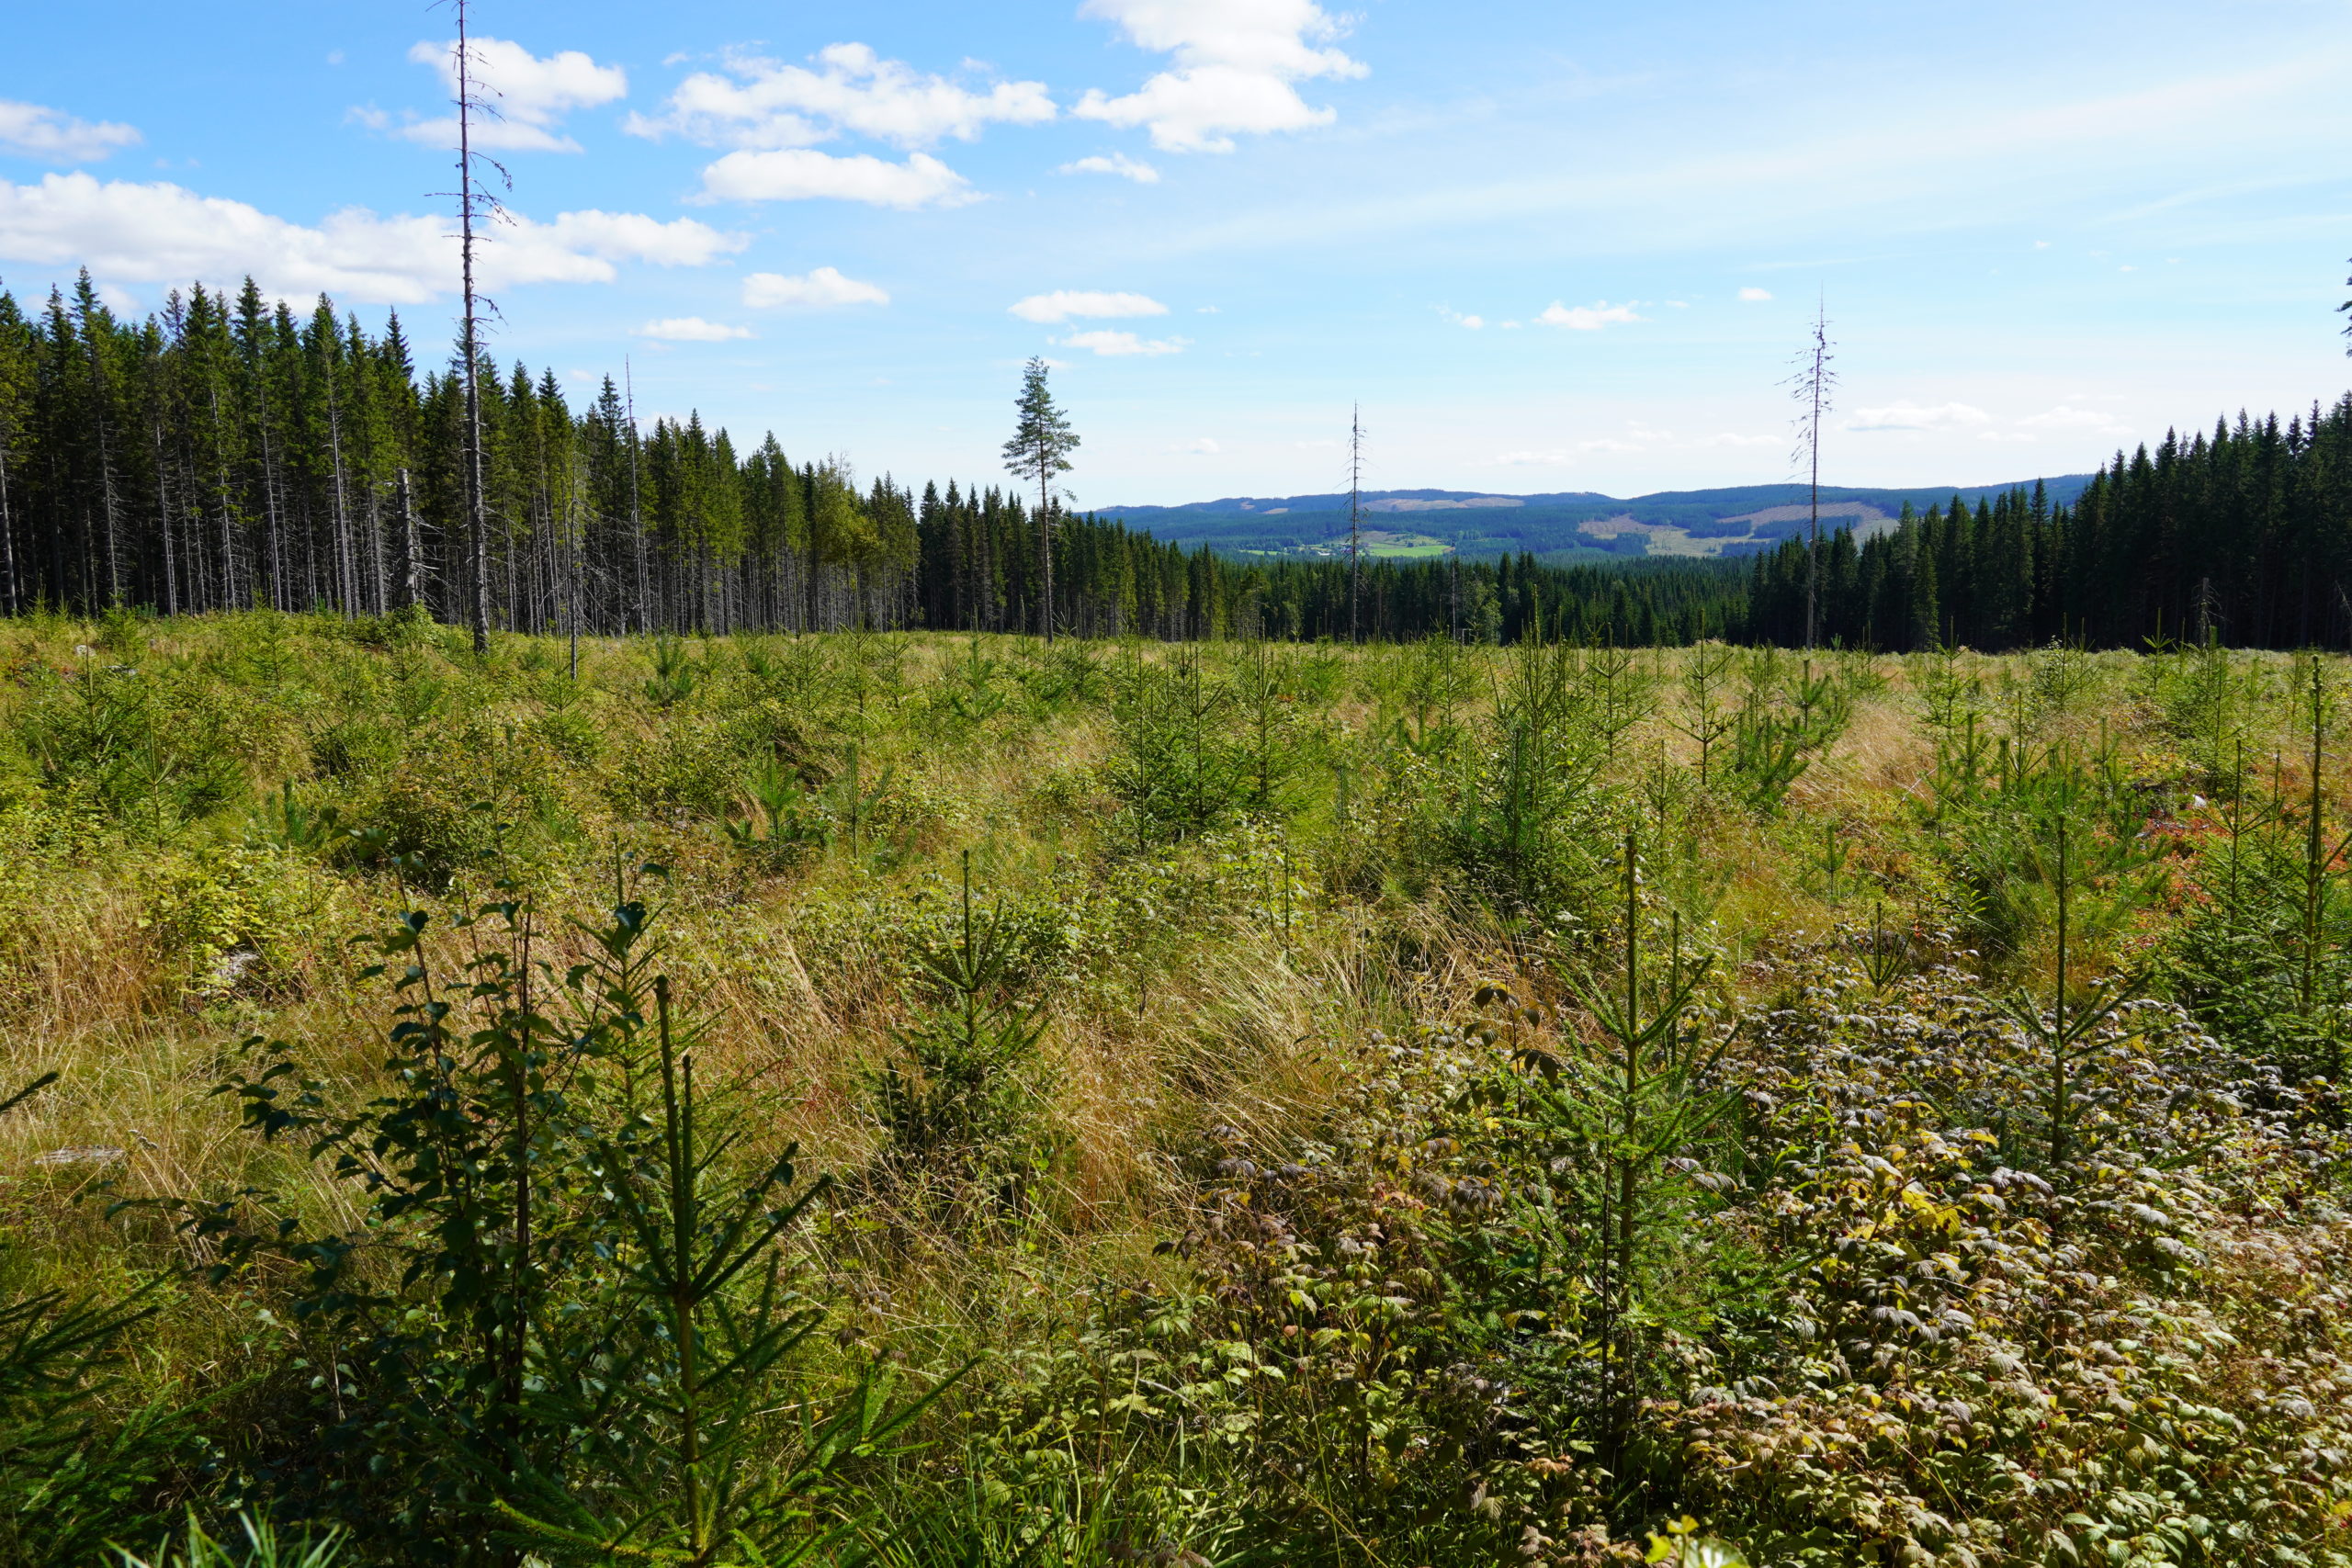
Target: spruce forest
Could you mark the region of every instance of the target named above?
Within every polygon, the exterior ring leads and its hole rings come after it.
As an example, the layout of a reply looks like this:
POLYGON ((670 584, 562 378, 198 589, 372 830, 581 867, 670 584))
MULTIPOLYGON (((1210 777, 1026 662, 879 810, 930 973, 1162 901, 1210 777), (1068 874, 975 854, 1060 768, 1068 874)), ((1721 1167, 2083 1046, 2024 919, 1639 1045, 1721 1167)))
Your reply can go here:
MULTIPOLYGON (((167 615, 252 607, 380 615, 406 608, 464 622, 469 585, 463 361, 422 375, 396 312, 377 336, 322 298, 305 318, 247 282, 233 299, 195 285, 139 323, 116 320, 85 276, 30 312, 0 290, 0 605, 92 613, 120 604, 167 615)), ((864 628, 1043 632, 1046 619, 1039 518, 1019 486, 858 478, 844 458, 788 456, 772 432, 746 449, 694 416, 640 426, 612 378, 576 412, 553 372, 480 365, 489 615, 503 630, 539 635, 713 634, 864 628)), ((2001 651, 2062 641, 2109 649, 2212 631, 2235 645, 2281 649, 2352 642, 2352 398, 2287 418, 2245 416, 2112 459, 2072 507, 2026 491, 1969 509, 1958 499, 1859 543, 1846 528, 1824 536, 1817 579, 1822 641, 1899 652, 1954 644, 2001 651)), ((1366 561, 1244 559, 1163 545, 1113 520, 1056 509, 1042 523, 1054 536, 1053 626, 1086 637, 1516 640, 1539 621, 1566 638, 1675 647, 1707 638, 1803 647, 1809 547, 1795 538, 1748 563, 1659 560, 1634 567, 1545 566, 1532 558, 1366 561)))

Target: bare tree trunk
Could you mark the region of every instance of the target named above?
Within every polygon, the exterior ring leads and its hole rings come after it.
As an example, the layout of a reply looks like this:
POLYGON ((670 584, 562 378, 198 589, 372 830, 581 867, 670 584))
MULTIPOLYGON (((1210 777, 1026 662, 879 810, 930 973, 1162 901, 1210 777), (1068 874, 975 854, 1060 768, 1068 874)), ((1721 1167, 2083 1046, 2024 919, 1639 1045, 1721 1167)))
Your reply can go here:
POLYGON ((339 403, 334 388, 332 364, 326 367, 336 560, 337 592, 342 612, 347 616, 357 611, 357 567, 349 525, 344 457, 340 440, 339 403))
POLYGON ((118 527, 118 503, 112 468, 108 425, 105 412, 106 385, 94 337, 89 349, 93 374, 94 411, 98 447, 108 603, 119 605, 122 601, 118 527))
POLYGON ((469 529, 469 614, 474 652, 487 653, 489 624, 488 534, 484 486, 479 384, 479 305, 475 279, 475 187, 470 137, 472 101, 467 0, 457 0, 459 150, 462 296, 464 305, 462 347, 465 359, 465 408, 467 429, 465 476, 469 529))
POLYGON ((1042 544, 1043 588, 1041 613, 1045 639, 1049 646, 1054 637, 1053 515, 1046 481, 1041 475, 1039 522, 1042 544))
POLYGON ((13 615, 20 612, 22 605, 14 548, 13 520, 8 484, 9 473, 6 443, 0 441, 0 595, 7 613, 13 615))
POLYGON ((218 389, 216 385, 210 396, 217 451, 221 465, 218 491, 220 530, 221 547, 221 589, 220 608, 237 609, 235 587, 235 559, 232 519, 230 509, 231 479, 228 470, 225 441, 222 437, 218 389))
POLYGON ((176 561, 173 537, 172 514, 168 496, 162 423, 159 411, 153 423, 153 438, 158 513, 157 524, 162 557, 164 610, 166 615, 175 615, 179 613, 176 577, 176 561))
POLYGON ((403 467, 397 470, 397 495, 402 527, 401 556, 399 566, 403 608, 424 604, 423 573, 417 525, 413 504, 409 468, 403 467))
POLYGON ((1359 645, 1363 640, 1361 619, 1362 581, 1361 564, 1361 514, 1360 495, 1362 437, 1359 405, 1351 407, 1350 462, 1351 473, 1350 520, 1350 590, 1351 641, 1359 645))
POLYGON ((370 480, 367 489, 369 568, 371 589, 369 604, 374 614, 385 614, 390 609, 380 506, 379 481, 370 480))
POLYGON ((278 508, 276 468, 273 447, 268 436, 266 392, 263 396, 261 436, 263 448, 265 512, 269 564, 271 604, 273 609, 283 611, 288 608, 284 588, 285 567, 280 513, 278 508))
POLYGON ((647 553, 640 513, 639 451, 639 434, 633 405, 633 372, 628 359, 625 355, 625 379, 628 428, 627 434, 630 463, 630 533, 636 581, 636 616, 639 632, 649 631, 648 604, 649 591, 647 553))

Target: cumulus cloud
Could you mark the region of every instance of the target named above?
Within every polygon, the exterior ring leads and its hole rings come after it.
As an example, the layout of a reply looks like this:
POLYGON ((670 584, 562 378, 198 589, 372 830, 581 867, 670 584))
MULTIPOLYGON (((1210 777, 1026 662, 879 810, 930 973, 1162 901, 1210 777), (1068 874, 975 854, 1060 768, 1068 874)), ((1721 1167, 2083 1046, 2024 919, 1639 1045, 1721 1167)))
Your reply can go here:
POLYGON ((1598 331, 1610 324, 1636 322, 1645 320, 1636 314, 1632 305, 1611 306, 1605 301, 1600 301, 1591 306, 1567 307, 1555 300, 1534 319, 1543 324, 1573 331, 1598 331))
POLYGON ((634 330, 634 335, 666 342, 718 342, 750 338, 754 335, 748 328, 710 321, 699 317, 679 317, 650 321, 634 330))
POLYGON ((1106 155, 1091 155, 1060 165, 1057 172, 1067 174, 1093 173, 1111 175, 1146 185, 1158 183, 1161 176, 1157 167, 1124 154, 1106 155))
POLYGON ((1008 308, 1010 312, 1023 320, 1039 323, 1057 323, 1074 318, 1112 319, 1165 315, 1169 307, 1142 294, 1121 292, 1059 290, 1026 297, 1008 308))
POLYGON ((964 178, 940 161, 922 153, 913 153, 902 164, 866 154, 838 156, 807 149, 729 152, 705 169, 701 200, 760 201, 809 199, 848 200, 903 209, 961 205, 976 199, 964 178))
POLYGON ((140 131, 128 124, 86 121, 57 109, 21 101, 0 99, 0 151, 51 163, 74 164, 99 161, 142 140, 140 131))
POLYGON ((1737 292, 1737 299, 1744 302, 1758 302, 1768 301, 1773 299, 1773 295, 1764 288, 1751 286, 1739 288, 1737 292))
MULTIPOLYGON (((45 265, 87 265, 100 277, 138 282, 227 284, 249 274, 272 293, 296 298, 325 291, 353 301, 415 304, 449 292, 458 275, 457 244, 443 216, 380 216, 358 207, 337 210, 314 227, 294 223, 238 201, 201 196, 171 183, 108 182, 77 173, 45 176, 38 185, 0 184, 0 258, 45 265)), ((486 288, 549 282, 600 283, 613 281, 622 262, 698 267, 742 247, 744 241, 692 220, 662 221, 644 215, 584 209, 543 223, 522 216, 491 229, 478 263, 486 288)))
POLYGON ((1087 349, 1101 356, 1152 356, 1180 353, 1187 344, 1186 339, 1145 340, 1129 331, 1095 330, 1072 334, 1057 341, 1064 346, 1087 349))
POLYGON ((1204 436, 1190 443, 1182 449, 1187 453, 1194 455, 1218 455, 1224 450, 1216 439, 1204 436))
POLYGON ((1154 146, 1171 152, 1230 152, 1234 134, 1295 130, 1332 123, 1336 109, 1307 106, 1292 84, 1311 79, 1362 77, 1368 68, 1331 45, 1345 29, 1312 0, 1087 0, 1081 13, 1111 21, 1137 47, 1173 56, 1173 67, 1150 76, 1136 92, 1117 97, 1089 89, 1073 113, 1125 128, 1148 127, 1154 146))
POLYGON ((1482 329, 1486 324, 1484 319, 1476 314, 1466 314, 1456 311, 1446 306, 1438 306, 1437 312, 1442 319, 1474 331, 1482 329))
POLYGON ((1946 431, 1984 426, 1990 423, 1990 415, 1979 408, 1955 401, 1928 406, 1900 400, 1884 407, 1860 409, 1842 424, 1846 430, 1859 432, 1882 431, 1946 431))
MULTIPOLYGON (((574 109, 597 107, 627 96, 627 76, 622 67, 598 65, 587 53, 571 50, 538 58, 522 45, 504 39, 480 37, 470 39, 472 83, 494 114, 477 118, 470 131, 473 146, 492 151, 581 152, 579 143, 558 131, 562 118, 574 109)), ((417 42, 408 52, 411 62, 435 68, 452 96, 458 90, 455 40, 417 42)), ((434 146, 455 145, 458 128, 453 115, 404 124, 396 133, 408 140, 434 146)))
POLYGON ((890 296, 879 286, 849 278, 831 266, 820 266, 801 276, 767 272, 753 273, 744 278, 741 296, 745 306, 761 309, 783 307, 827 308, 864 304, 887 305, 890 296))
POLYGON ((901 62, 882 59, 865 43, 833 43, 818 53, 815 71, 745 53, 728 60, 722 73, 696 73, 680 85, 659 117, 631 116, 625 129, 653 138, 674 132, 704 144, 757 150, 805 147, 848 131, 907 149, 929 147, 945 136, 970 142, 989 123, 1035 124, 1054 119, 1057 110, 1042 83, 998 81, 977 90, 937 74, 919 74, 901 62))

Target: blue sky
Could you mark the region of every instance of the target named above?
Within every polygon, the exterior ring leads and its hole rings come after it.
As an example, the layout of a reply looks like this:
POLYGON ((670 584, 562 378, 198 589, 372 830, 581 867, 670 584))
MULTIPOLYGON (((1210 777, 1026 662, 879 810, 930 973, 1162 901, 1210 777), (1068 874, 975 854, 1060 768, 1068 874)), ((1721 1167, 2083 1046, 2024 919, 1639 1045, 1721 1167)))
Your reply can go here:
MULTIPOLYGON (((1372 486, 1629 492, 1790 478, 1789 364, 1824 299, 1842 383, 1826 436, 1825 478, 1848 484, 1969 484, 2081 469, 2168 426, 2335 398, 2352 381, 2339 315, 2352 235, 2352 7, 2343 1, 1575 6, 1502 0, 1065 0, 854 6, 480 2, 472 26, 503 104, 513 213, 492 250, 502 356, 555 367, 584 396, 630 358, 640 414, 684 412, 907 479, 993 479, 1022 361, 1044 354, 1084 440, 1071 488, 1083 505, 1325 491, 1341 484, 1350 403, 1362 402, 1372 486)), ((88 265, 118 305, 145 310, 189 276, 334 299, 374 324, 393 302, 421 343, 451 330, 441 55, 453 27, 446 6, 92 1, 19 10, 0 68, 0 276, 22 299, 88 265)))

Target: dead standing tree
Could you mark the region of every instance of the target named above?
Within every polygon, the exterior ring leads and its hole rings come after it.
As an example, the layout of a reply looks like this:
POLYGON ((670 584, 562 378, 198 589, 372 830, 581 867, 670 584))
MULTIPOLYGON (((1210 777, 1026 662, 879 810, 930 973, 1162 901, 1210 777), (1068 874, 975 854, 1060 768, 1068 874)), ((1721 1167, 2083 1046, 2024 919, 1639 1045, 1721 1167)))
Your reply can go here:
POLYGON ((1361 525, 1362 431, 1359 404, 1351 405, 1350 459, 1350 580, 1351 644, 1360 644, 1363 640, 1361 622, 1362 580, 1361 557, 1361 525))
POLYGON ((1806 585, 1805 648, 1809 652, 1816 647, 1819 590, 1819 481, 1822 422, 1832 408, 1837 378, 1830 367, 1834 357, 1826 332, 1826 305, 1817 304, 1815 321, 1812 323, 1809 342, 1797 356, 1795 373, 1786 382, 1799 406, 1796 446, 1791 460, 1809 472, 1810 500, 1806 585))
POLYGON ((512 189, 511 176, 503 165, 474 150, 472 126, 476 114, 497 118, 498 112, 482 96, 486 90, 476 78, 469 31, 470 0, 446 0, 455 11, 458 34, 451 51, 458 134, 458 163, 461 184, 456 197, 459 224, 462 299, 461 345, 466 429, 463 475, 468 524, 468 615, 475 653, 487 652, 489 623, 488 511, 479 386, 480 342, 483 313, 497 315, 497 306, 478 291, 476 262, 479 226, 485 221, 508 220, 504 207, 477 175, 477 163, 488 164, 503 188, 512 189))

